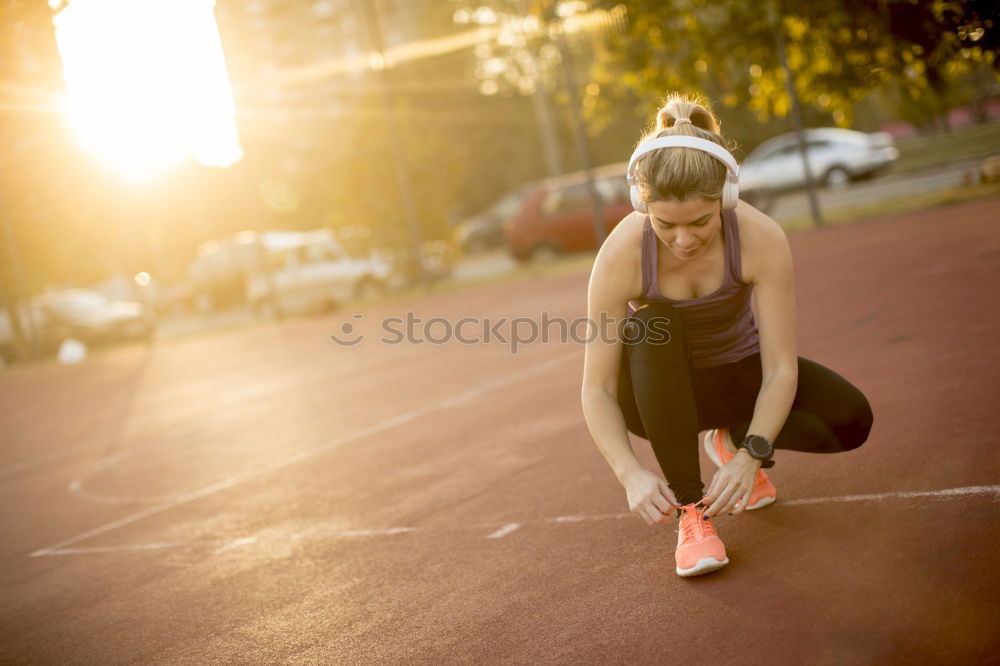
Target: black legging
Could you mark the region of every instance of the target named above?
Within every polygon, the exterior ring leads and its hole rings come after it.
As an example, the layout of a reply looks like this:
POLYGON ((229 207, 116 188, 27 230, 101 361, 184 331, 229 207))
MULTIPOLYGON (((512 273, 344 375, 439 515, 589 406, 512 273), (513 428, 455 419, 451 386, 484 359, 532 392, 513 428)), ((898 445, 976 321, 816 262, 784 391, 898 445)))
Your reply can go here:
MULTIPOLYGON (((691 363, 690 350, 680 312, 668 303, 653 303, 634 313, 635 325, 631 332, 668 330, 670 340, 663 344, 650 343, 648 335, 636 342, 624 344, 618 391, 618 401, 629 430, 650 442, 660 466, 677 499, 683 504, 694 503, 703 498, 698 449, 698 432, 711 428, 728 427, 737 445, 747 434, 762 381, 761 354, 756 353, 735 363, 709 368, 695 368, 691 363)), ((815 453, 837 453, 857 448, 866 441, 873 423, 873 415, 868 400, 858 389, 838 374, 812 361, 799 357, 797 391, 788 417, 774 444, 774 448, 815 453)))

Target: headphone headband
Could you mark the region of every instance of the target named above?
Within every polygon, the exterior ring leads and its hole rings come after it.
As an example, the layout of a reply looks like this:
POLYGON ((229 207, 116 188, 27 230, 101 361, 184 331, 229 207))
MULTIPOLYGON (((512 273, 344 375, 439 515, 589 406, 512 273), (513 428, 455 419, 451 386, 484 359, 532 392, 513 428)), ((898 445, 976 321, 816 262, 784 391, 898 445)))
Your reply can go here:
POLYGON ((739 165, 730 152, 715 142, 697 137, 685 136, 668 136, 649 140, 639 145, 633 153, 629 161, 626 177, 630 192, 630 198, 635 210, 644 213, 648 212, 645 202, 640 199, 640 190, 633 175, 633 169, 638 160, 648 153, 657 149, 677 147, 695 149, 708 153, 724 164, 727 170, 727 174, 722 193, 722 205, 724 209, 735 209, 738 201, 738 183, 739 165))
POLYGON ((670 147, 681 147, 697 149, 710 154, 723 163, 733 178, 738 178, 739 166, 732 154, 720 145, 708 140, 697 137, 683 136, 669 136, 649 140, 638 146, 630 159, 627 172, 627 178, 630 184, 635 184, 632 172, 635 163, 646 154, 654 150, 670 147))

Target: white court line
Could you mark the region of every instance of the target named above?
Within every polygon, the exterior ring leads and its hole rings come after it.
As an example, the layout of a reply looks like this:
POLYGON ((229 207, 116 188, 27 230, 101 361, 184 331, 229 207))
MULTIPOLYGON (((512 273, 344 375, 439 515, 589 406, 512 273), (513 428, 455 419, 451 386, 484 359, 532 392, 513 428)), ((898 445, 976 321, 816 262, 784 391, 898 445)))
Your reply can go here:
POLYGON ((162 549, 179 547, 189 545, 184 543, 171 543, 164 542, 160 543, 154 543, 127 545, 118 546, 98 547, 66 548, 44 553, 47 555, 59 555, 80 554, 103 553, 126 551, 136 551, 162 549))
MULTIPOLYGON (((905 491, 877 494, 811 498, 784 501, 774 506, 795 506, 826 503, 876 501, 900 498, 927 497, 941 499, 973 495, 995 495, 995 501, 1000 501, 1000 485, 963 487, 930 491, 905 491)), ((490 534, 485 538, 500 538, 526 525, 548 523, 576 523, 588 521, 629 518, 634 517, 631 512, 612 514, 578 515, 561 516, 520 523, 508 523, 490 534)), ((301 533, 293 534, 288 538, 317 540, 334 537, 378 536, 436 530, 432 528, 401 527, 377 529, 340 531, 329 533, 315 534, 301 533)), ((92 553, 174 547, 193 544, 173 543, 142 544, 131 546, 59 549, 35 552, 39 555, 56 555, 92 553)), ((217 553, 239 545, 258 541, 256 537, 235 540, 217 553)), ((481 530, 484 526, 466 526, 447 529, 481 530)))
MULTIPOLYGON (((58 450, 0 468, 0 479, 13 474, 71 455, 93 448, 111 443, 121 439, 121 435, 109 435, 98 434, 89 436, 82 441, 58 450)), ((169 432, 158 438, 128 450, 136 452, 152 446, 160 446, 205 430, 206 426, 185 426, 169 432)), ((238 421, 240 417, 233 415, 220 421, 213 421, 212 427, 222 424, 238 421)), ((78 483, 76 487, 71 487, 71 491, 76 492, 80 488, 78 483)), ((134 500, 123 500, 123 502, 130 502, 134 500)), ((94 464, 101 464, 100 460, 94 464)), ((104 501, 99 498, 95 501, 104 501)), ((84 476, 92 472, 88 471, 84 476)))
POLYGON ((494 539, 501 538, 521 527, 521 523, 509 523, 487 536, 488 539, 494 539))
POLYGON ((626 517, 631 517, 633 514, 629 512, 622 512, 624 513, 610 514, 601 514, 588 516, 584 515, 561 516, 548 519, 544 522, 565 523, 580 522, 590 520, 595 520, 614 519, 626 517))
POLYGON ((781 506, 791 506, 824 503, 843 502, 878 501, 894 498, 941 497, 982 494, 993 494, 1000 500, 1000 484, 991 486, 975 486, 946 489, 934 491, 906 491, 875 494, 812 498, 806 498, 781 502, 781 506))
POLYGON ((73 445, 57 451, 34 458, 29 459, 0 468, 0 479, 35 466, 43 464, 82 451, 95 444, 89 440, 85 442, 73 445))
POLYGON ((511 384, 526 377, 543 372, 571 360, 579 361, 579 354, 574 352, 541 363, 530 368, 461 392, 431 405, 406 412, 335 439, 330 442, 307 448, 282 460, 248 472, 240 476, 229 478, 179 497, 171 501, 156 505, 87 531, 31 553, 30 557, 46 555, 64 547, 156 514, 298 463, 335 449, 350 442, 414 420, 438 410, 459 404, 491 390, 511 384))
POLYGON ((236 539, 215 551, 216 555, 220 554, 241 546, 256 543, 258 539, 255 537, 245 537, 236 539))
POLYGON ((304 539, 316 539, 336 537, 377 536, 406 533, 420 530, 416 527, 399 527, 396 528, 349 530, 315 533, 298 533, 292 534, 290 538, 295 540, 304 539))
POLYGON ((156 504, 171 501, 179 497, 175 495, 156 498, 145 498, 141 500, 129 497, 102 496, 85 489, 83 483, 89 477, 128 458, 145 452, 149 449, 162 448, 166 445, 226 425, 239 422, 242 418, 236 414, 228 414, 214 420, 210 425, 198 424, 182 427, 158 437, 146 441, 139 445, 120 450, 96 461, 80 476, 69 483, 69 491, 90 501, 105 504, 133 504, 139 501, 146 504, 156 504))
POLYGON ((399 528, 376 529, 364 530, 359 530, 341 531, 336 534, 339 536, 349 537, 356 536, 362 536, 381 535, 406 533, 415 531, 419 528, 407 527, 401 527, 399 528))

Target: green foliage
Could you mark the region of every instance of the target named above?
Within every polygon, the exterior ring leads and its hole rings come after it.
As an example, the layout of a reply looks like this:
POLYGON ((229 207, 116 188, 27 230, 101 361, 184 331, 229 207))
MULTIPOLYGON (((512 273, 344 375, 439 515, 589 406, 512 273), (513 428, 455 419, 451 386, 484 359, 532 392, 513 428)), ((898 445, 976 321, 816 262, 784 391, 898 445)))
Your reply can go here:
MULTIPOLYGON (((760 122, 789 114, 790 103, 775 44, 775 31, 780 29, 785 36, 789 66, 794 72, 801 102, 831 115, 839 125, 850 126, 855 105, 874 90, 897 82, 911 99, 925 102, 930 115, 941 111, 932 101, 942 97, 950 76, 973 63, 986 63, 997 69, 997 4, 978 0, 911 2, 907 0, 813 0, 806 2, 747 3, 740 0, 628 0, 628 34, 606 47, 592 73, 596 82, 610 91, 594 113, 608 115, 628 90, 651 108, 665 92, 676 89, 701 91, 728 108, 750 111, 760 122)), ((599 0, 601 5, 609 9, 619 4, 614 0, 599 0)))

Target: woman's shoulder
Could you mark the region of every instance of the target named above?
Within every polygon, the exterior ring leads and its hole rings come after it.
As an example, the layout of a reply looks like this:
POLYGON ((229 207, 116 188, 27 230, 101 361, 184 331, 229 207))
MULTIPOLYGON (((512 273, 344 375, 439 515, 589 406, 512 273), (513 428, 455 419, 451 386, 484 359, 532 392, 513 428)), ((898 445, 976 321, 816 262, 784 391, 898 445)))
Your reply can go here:
POLYGON ((641 258, 642 244, 646 215, 638 212, 631 212, 622 219, 611 231, 598 252, 598 260, 610 261, 614 263, 639 261, 641 258))
POLYGON ((784 255, 788 250, 788 241, 786 233, 778 223, 766 214, 740 199, 736 209, 736 216, 739 232, 744 281, 753 282, 760 273, 760 269, 776 258, 784 255))
POLYGON ((638 212, 632 212, 624 217, 612 230, 601 246, 595 259, 591 275, 591 280, 606 281, 615 281, 615 288, 624 289, 629 293, 641 291, 641 275, 642 241, 646 216, 638 212))

